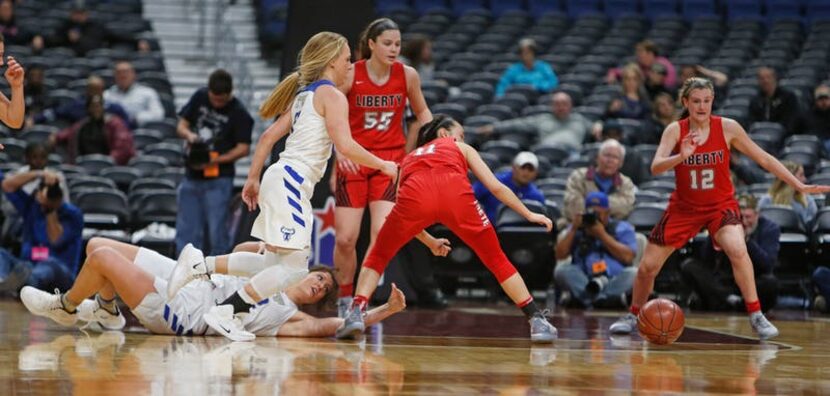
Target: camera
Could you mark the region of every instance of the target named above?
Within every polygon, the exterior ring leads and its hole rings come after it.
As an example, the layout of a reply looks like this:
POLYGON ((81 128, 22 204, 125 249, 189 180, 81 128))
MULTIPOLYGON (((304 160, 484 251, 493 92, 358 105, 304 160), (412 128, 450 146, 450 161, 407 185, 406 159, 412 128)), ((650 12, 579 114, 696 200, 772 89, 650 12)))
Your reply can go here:
POLYGON ((589 208, 583 213, 582 218, 582 225, 585 226, 591 226, 593 225, 598 221, 596 213, 593 209, 589 208))
POLYGON ((595 296, 600 293, 609 282, 609 278, 605 274, 604 272, 599 275, 595 275, 589 282, 585 289, 588 294, 592 296, 595 296))
POLYGON ((191 144, 186 157, 186 164, 191 167, 197 167, 206 164, 210 162, 210 145, 200 139, 196 141, 191 144))

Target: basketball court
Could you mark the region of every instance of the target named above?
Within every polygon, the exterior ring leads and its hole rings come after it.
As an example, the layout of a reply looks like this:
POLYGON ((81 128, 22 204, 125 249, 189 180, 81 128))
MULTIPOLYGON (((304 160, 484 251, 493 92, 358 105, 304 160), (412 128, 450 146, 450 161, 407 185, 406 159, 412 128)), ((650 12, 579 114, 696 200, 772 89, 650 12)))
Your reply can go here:
POLYGON ((686 319, 686 329, 677 342, 668 346, 649 345, 637 336, 609 337, 607 329, 619 313, 613 312, 557 310, 552 320, 559 330, 560 339, 551 345, 532 345, 527 339, 527 325, 513 307, 459 303, 444 311, 410 309, 368 330, 364 341, 338 342, 332 339, 258 338, 254 343, 232 343, 222 337, 177 337, 148 335, 131 316, 126 331, 105 333, 63 329, 45 319, 30 315, 18 301, 0 300, 3 345, 0 357, 0 395, 45 395, 277 394, 298 395, 337 394, 500 394, 523 395, 554 394, 704 393, 735 394, 830 394, 830 342, 830 321, 800 313, 770 314, 782 335, 770 343, 756 341, 744 314, 689 314, 686 319))

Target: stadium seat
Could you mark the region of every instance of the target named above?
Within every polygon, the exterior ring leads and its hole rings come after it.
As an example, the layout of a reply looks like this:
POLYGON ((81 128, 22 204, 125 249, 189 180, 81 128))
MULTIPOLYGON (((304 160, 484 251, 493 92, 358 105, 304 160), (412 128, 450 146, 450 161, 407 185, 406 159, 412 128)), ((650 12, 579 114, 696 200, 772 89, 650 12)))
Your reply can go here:
POLYGON ((100 176, 107 179, 112 180, 121 191, 127 191, 132 182, 142 177, 141 172, 131 167, 123 166, 116 166, 104 169, 100 172, 100 176))
POLYGON ((555 189, 553 188, 559 189, 563 191, 567 188, 567 179, 563 178, 554 178, 546 177, 548 178, 537 179, 535 183, 540 189, 555 189))
POLYGON ((661 219, 666 208, 666 203, 641 203, 636 205, 626 220, 633 225, 636 231, 645 233, 650 232, 653 228, 661 219))
POLYGON ((11 161, 20 162, 24 162, 26 142, 22 140, 11 138, 4 138, 2 142, 4 146, 4 150, 3 150, 11 161))
POLYGON ((668 195, 656 191, 650 190, 638 190, 635 194, 635 204, 648 203, 663 203, 668 201, 668 195))
POLYGON ((639 15, 638 5, 640 1, 626 0, 605 0, 604 7, 605 14, 610 18, 615 19, 625 16, 639 15))
POLYGON ((460 122, 460 121, 465 119, 467 114, 467 109, 462 105, 455 103, 439 103, 431 109, 434 114, 445 114, 460 122))
POLYGON ((663 181, 657 180, 653 180, 641 184, 638 189, 649 191, 653 191, 665 195, 671 194, 675 189, 675 184, 670 182, 663 181))
POLYGON ((171 143, 157 143, 146 146, 143 150, 144 154, 157 156, 165 158, 171 166, 182 166, 184 163, 184 150, 181 143, 177 144, 171 143))
POLYGON ((420 14, 424 14, 430 11, 441 10, 448 10, 447 3, 443 0, 413 0, 412 3, 414 8, 416 12, 420 14))
POLYGON ((70 178, 67 183, 71 193, 74 195, 75 192, 85 189, 94 189, 98 188, 109 189, 117 189, 116 183, 112 180, 104 177, 84 175, 85 176, 70 178))
POLYGON ((508 164, 512 163, 513 159, 519 152, 521 148, 517 143, 510 141, 496 140, 492 140, 482 144, 481 151, 496 155, 499 159, 501 163, 508 164))
MULTIPOLYGON (((539 225, 529 222, 523 217, 507 206, 502 206, 497 216, 496 227, 499 240, 504 249, 505 253, 525 280, 529 289, 537 290, 546 288, 551 280, 552 273, 550 265, 554 260, 553 253, 554 242, 556 233, 553 229, 551 233, 539 225)), ((548 214, 546 206, 536 201, 530 201, 524 200, 523 203, 534 213, 548 214)))
POLYGON ((103 169, 115 166, 113 159, 109 155, 95 154, 90 154, 86 155, 80 156, 75 160, 77 165, 85 169, 90 175, 98 175, 103 169))
POLYGON ((759 214, 779 225, 781 232, 780 241, 783 243, 806 243, 808 239, 806 233, 806 228, 798 214, 794 211, 792 207, 784 205, 772 205, 759 208, 759 214))
POLYGON ((167 167, 171 164, 163 157, 145 155, 133 158, 127 165, 141 171, 145 175, 151 175, 156 171, 167 167))
POLYGON ((644 15, 655 22, 660 19, 666 16, 674 16, 678 15, 678 9, 677 0, 643 0, 643 11, 644 15))
POLYGON ((541 144, 533 147, 531 151, 532 151, 539 157, 547 158, 553 166, 558 166, 566 159, 570 157, 571 151, 567 148, 559 146, 546 144, 541 144))
POLYGON ((138 204, 135 214, 135 226, 142 227, 155 222, 165 223, 172 226, 175 225, 178 208, 177 195, 175 191, 154 190, 149 190, 153 193, 145 194, 138 204))
POLYGON ((498 104, 488 104, 477 107, 475 114, 478 115, 487 115, 492 116, 500 120, 504 120, 514 118, 517 114, 509 107, 504 105, 498 104))
POLYGON ((700 17, 710 17, 717 16, 717 9, 714 0, 681 0, 681 4, 682 14, 687 21, 692 21, 697 19, 700 17))
POLYGON ((123 228, 129 223, 130 215, 126 195, 122 192, 115 189, 96 188, 94 189, 84 189, 78 192, 73 201, 84 213, 84 219, 85 227, 110 229, 113 228, 123 228))
POLYGON ((177 185, 173 181, 161 178, 145 177, 137 179, 130 184, 129 189, 130 192, 138 190, 175 190, 177 185))

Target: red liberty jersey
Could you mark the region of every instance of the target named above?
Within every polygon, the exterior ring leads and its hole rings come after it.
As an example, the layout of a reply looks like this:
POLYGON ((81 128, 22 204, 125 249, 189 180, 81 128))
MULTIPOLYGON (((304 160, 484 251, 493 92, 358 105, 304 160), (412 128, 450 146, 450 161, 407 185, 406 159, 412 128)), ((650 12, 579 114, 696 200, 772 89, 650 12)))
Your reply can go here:
MULTIPOLYGON (((715 116, 710 116, 709 127, 709 136, 702 146, 698 146, 694 154, 675 167, 676 189, 671 197, 671 201, 696 207, 713 207, 734 199, 734 189, 730 176, 730 151, 725 139, 721 117, 715 116)), ((689 118, 679 120, 680 132, 679 140, 672 153, 680 153, 680 143, 689 132, 689 118)))
POLYGON ((456 174, 462 176, 464 180, 467 180, 467 164, 466 159, 453 138, 449 137, 438 138, 418 148, 407 155, 403 160, 401 166, 401 170, 400 183, 403 184, 408 178, 414 174, 424 170, 441 169, 441 175, 456 174))
POLYGON ((396 62, 391 66, 390 75, 385 84, 377 85, 369 78, 365 59, 354 63, 354 79, 348 95, 349 109, 349 119, 352 136, 363 147, 370 150, 393 149, 405 147, 405 140, 403 122, 407 97, 407 90, 404 66, 401 62, 396 62))

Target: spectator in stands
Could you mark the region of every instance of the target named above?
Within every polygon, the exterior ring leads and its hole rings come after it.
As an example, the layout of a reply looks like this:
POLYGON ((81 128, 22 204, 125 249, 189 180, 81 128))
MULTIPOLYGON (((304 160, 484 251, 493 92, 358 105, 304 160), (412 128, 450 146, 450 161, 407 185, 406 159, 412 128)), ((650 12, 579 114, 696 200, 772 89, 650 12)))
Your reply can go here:
POLYGON ((634 64, 630 64, 622 69, 622 94, 618 97, 611 100, 606 113, 606 118, 622 118, 640 120, 645 120, 649 117, 651 110, 650 104, 643 83, 643 76, 639 68, 634 64))
MULTIPOLYGON (((8 172, 6 176, 12 176, 31 171, 46 171, 57 176, 59 182, 64 194, 64 198, 68 203, 69 199, 69 191, 65 177, 59 169, 47 167, 48 161, 49 149, 45 143, 38 142, 28 143, 25 149, 24 154, 25 165, 14 170, 8 172)), ((26 195, 31 195, 40 184, 40 180, 33 180, 20 188, 26 195)))
POLYGON ((422 82, 433 80, 434 77, 435 67, 432 57, 432 41, 428 36, 420 34, 415 34, 406 39, 401 52, 400 61, 416 69, 422 82))
POLYGON ((576 215, 584 212, 584 202, 587 195, 592 192, 599 191, 607 195, 610 203, 610 216, 616 220, 625 219, 633 209, 635 198, 635 186, 630 178, 620 172, 625 157, 626 149, 621 143, 613 139, 603 141, 599 149, 595 166, 585 167, 574 170, 568 179, 563 205, 563 217, 569 221, 576 215))
POLYGON ((498 97, 502 96, 511 85, 528 85, 532 86, 541 93, 545 93, 553 91, 559 84, 558 78, 552 68, 547 62, 536 59, 536 54, 538 50, 536 43, 533 39, 525 38, 519 41, 518 48, 521 61, 514 64, 508 67, 497 84, 494 94, 498 97))
POLYGON ((653 100, 653 106, 651 116, 646 122, 641 132, 637 137, 636 141, 630 142, 633 144, 659 144, 663 132, 666 128, 670 124, 678 119, 678 114, 673 97, 669 94, 664 92, 657 95, 653 100))
POLYGON ((585 307, 622 308, 627 307, 626 293, 630 292, 638 269, 632 265, 637 251, 637 244, 634 226, 623 220, 611 220, 609 212, 609 200, 606 194, 596 191, 588 194, 584 201, 585 212, 573 214, 570 225, 560 235, 555 248, 556 260, 563 260, 570 256, 571 262, 557 265, 554 272, 554 277, 558 286, 565 291, 561 303, 566 306, 570 295, 585 307))
MULTIPOLYGON (((709 237, 699 257, 688 259, 681 264, 681 272, 684 280, 693 291, 691 307, 698 306, 703 309, 716 310, 741 310, 745 307, 734 279, 732 267, 723 250, 715 249, 709 237)), ((773 273, 773 268, 778 259, 780 230, 778 225, 758 214, 757 201, 750 193, 738 197, 747 250, 753 264, 756 287, 761 306, 767 309, 774 307, 777 299, 778 282, 773 273)))
MULTIPOLYGON (((105 82, 100 76, 92 75, 87 78, 87 84, 85 94, 81 97, 75 100, 56 107, 47 108, 41 112, 36 112, 31 118, 30 124, 52 123, 56 121, 65 121, 73 124, 87 116, 87 104, 92 96, 105 96, 105 82)), ((105 98, 104 103, 105 114, 117 116, 129 124, 130 129, 137 126, 129 123, 130 117, 125 110, 120 104, 109 101, 105 98)))
POLYGON ((112 43, 129 43, 136 46, 137 51, 145 52, 149 51, 149 43, 145 40, 127 36, 123 36, 111 31, 98 22, 91 19, 83 1, 73 1, 68 20, 57 28, 54 35, 47 38, 45 42, 42 37, 36 35, 34 44, 35 48, 46 46, 59 46, 68 47, 75 51, 77 56, 83 56, 88 52, 95 49, 103 48, 112 43))
MULTIPOLYGON (((645 40, 638 43, 635 48, 636 62, 639 67, 641 75, 646 75, 650 70, 654 63, 659 63, 665 66, 667 72, 664 82, 666 89, 675 89, 677 85, 677 74, 675 69, 671 62, 666 58, 659 55, 659 50, 656 44, 649 40, 645 40)), ((613 68, 607 73, 606 82, 610 84, 616 83, 620 79, 622 72, 622 68, 613 68)))
MULTIPOLYGON (((626 152, 620 172, 622 174, 629 177, 636 186, 650 178, 650 171, 647 162, 637 151, 632 150, 626 152)), ((621 143, 626 140, 623 129, 619 122, 615 120, 610 120, 603 125, 601 137, 600 141, 604 141, 609 139, 613 139, 621 143)))
POLYGON ((33 38, 33 34, 24 27, 17 24, 14 12, 14 1, 10 0, 2 0, 0 3, 0 32, 4 37, 6 43, 14 45, 29 45, 33 38))
MULTIPOLYGON (((531 152, 525 151, 519 153, 514 159, 511 170, 501 172, 495 174, 497 179, 515 193, 516 196, 523 200, 531 200, 536 201, 544 205, 545 199, 543 194, 534 183, 538 176, 538 168, 539 164, 537 156, 531 152)), ((491 193, 482 183, 477 181, 473 186, 474 195, 479 202, 492 223, 496 224, 498 212, 502 205, 498 198, 491 193)))
POLYGON ((830 300, 830 268, 822 266, 817 268, 812 275, 812 281, 819 294, 815 298, 813 304, 813 308, 822 312, 828 312, 827 300, 830 300))
POLYGON ((551 106, 551 113, 545 113, 507 120, 477 128, 477 132, 487 135, 511 131, 519 131, 538 134, 541 144, 560 145, 572 150, 579 150, 592 127, 592 123, 579 113, 574 112, 571 97, 566 92, 558 92, 553 95, 551 106))
MULTIPOLYGON (((49 93, 44 83, 44 69, 40 66, 34 65, 30 67, 26 76, 24 90, 25 94, 26 112, 30 114, 40 113, 45 109, 50 107, 51 102, 49 98, 49 93)), ((2 10, 2 3, 0 3, 0 10, 2 10)))
POLYGON ((158 94, 155 89, 136 82, 136 73, 131 63, 127 61, 120 61, 115 64, 115 69, 114 76, 116 84, 105 91, 104 97, 107 102, 117 103, 123 107, 130 118, 128 123, 141 126, 149 122, 160 121, 164 118, 164 109, 162 105, 158 94))
POLYGON ((662 63, 653 63, 647 73, 644 86, 650 102, 653 102, 659 94, 664 94, 672 95, 674 92, 665 87, 665 81, 667 74, 667 69, 662 63))
POLYGON ((179 113, 178 136, 187 141, 188 148, 187 171, 186 176, 178 188, 178 207, 176 242, 177 253, 189 243, 203 250, 203 230, 207 224, 210 241, 210 256, 228 253, 230 247, 230 236, 226 224, 233 187, 236 161, 248 155, 254 121, 240 100, 234 97, 232 76, 225 70, 219 69, 210 74, 207 87, 196 91, 179 113))
POLYGON ((97 95, 89 98, 87 105, 87 117, 71 126, 60 131, 51 136, 49 141, 51 145, 61 145, 67 148, 67 162, 74 164, 78 156, 93 154, 101 154, 111 156, 116 165, 126 165, 135 154, 132 133, 124 121, 119 116, 104 114, 103 96, 97 95))
MULTIPOLYGON (((798 214, 804 225, 811 225, 817 213, 817 206, 813 197, 809 195, 796 191, 786 183, 780 179, 776 179, 772 184, 767 194, 762 197, 759 203, 759 208, 763 208, 771 205, 784 205, 792 207, 794 211, 798 214)), ((784 160, 780 162, 794 175, 800 180, 805 183, 807 182, 805 175, 803 166, 791 161, 784 160)))
POLYGON ((822 84, 816 87, 814 91, 814 101, 811 109, 805 115, 803 121, 803 125, 798 132, 803 133, 815 134, 822 140, 824 149, 826 153, 830 153, 830 85, 822 84))
POLYGON ((34 170, 3 178, 2 187, 7 199, 12 203, 23 218, 22 248, 20 257, 16 257, 4 248, 0 248, 0 291, 16 291, 25 284, 43 290, 52 290, 56 288, 66 291, 72 284, 78 269, 82 245, 83 215, 78 208, 64 201, 63 193, 56 175, 48 171, 34 170), (41 180, 37 189, 33 194, 28 194, 20 189, 37 178, 41 180))
POLYGON ((773 122, 781 124, 789 135, 795 133, 796 124, 800 117, 798 100, 794 93, 789 90, 778 85, 778 81, 777 72, 772 67, 762 67, 758 69, 757 75, 759 87, 758 95, 750 101, 749 110, 749 120, 750 124, 756 122, 773 122))

